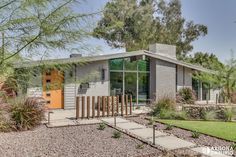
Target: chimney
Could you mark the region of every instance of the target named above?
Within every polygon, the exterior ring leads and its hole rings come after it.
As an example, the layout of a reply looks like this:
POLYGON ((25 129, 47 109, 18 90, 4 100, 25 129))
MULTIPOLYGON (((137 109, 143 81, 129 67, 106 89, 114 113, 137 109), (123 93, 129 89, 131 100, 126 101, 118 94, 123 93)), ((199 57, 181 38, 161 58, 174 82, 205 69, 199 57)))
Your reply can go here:
POLYGON ((82 54, 70 54, 70 58, 78 57, 82 57, 82 54))
POLYGON ((164 56, 169 57, 176 59, 176 46, 164 44, 160 44, 157 43, 149 45, 149 51, 153 53, 159 54, 164 56))

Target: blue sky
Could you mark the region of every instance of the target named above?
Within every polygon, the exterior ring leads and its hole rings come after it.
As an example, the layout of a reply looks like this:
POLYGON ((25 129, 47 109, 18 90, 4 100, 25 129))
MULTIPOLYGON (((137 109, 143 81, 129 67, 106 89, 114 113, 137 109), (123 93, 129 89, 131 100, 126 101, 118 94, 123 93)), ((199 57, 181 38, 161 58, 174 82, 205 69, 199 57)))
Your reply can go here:
MULTIPOLYGON (((229 58, 231 54, 231 50, 234 50, 236 53, 236 8, 235 10, 236 4, 236 0, 181 0, 182 4, 182 12, 187 21, 192 20, 196 23, 203 24, 208 27, 208 33, 205 37, 201 37, 193 43, 194 49, 191 53, 199 51, 213 53, 222 61, 224 61, 229 58)), ((80 12, 92 12, 97 11, 102 9, 108 0, 88 0, 83 2, 80 7, 75 8, 80 12)), ((95 39, 90 38, 85 42, 95 47, 99 46, 101 50, 97 53, 102 54, 119 52, 123 52, 123 49, 113 49, 107 45, 105 41, 101 40, 95 39)), ((98 17, 93 20, 92 24, 95 25, 98 19, 98 17)), ((69 55, 65 53, 60 57, 66 57, 69 55)))

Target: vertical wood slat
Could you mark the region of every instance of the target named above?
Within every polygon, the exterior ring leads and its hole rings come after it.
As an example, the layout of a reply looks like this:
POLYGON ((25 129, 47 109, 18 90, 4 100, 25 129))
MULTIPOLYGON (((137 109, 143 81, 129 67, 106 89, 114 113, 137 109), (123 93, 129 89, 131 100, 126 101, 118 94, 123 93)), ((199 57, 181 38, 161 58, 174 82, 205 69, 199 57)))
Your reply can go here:
POLYGON ((112 96, 112 103, 111 101, 112 105, 111 104, 112 107, 112 116, 114 116, 114 96, 112 96))
POLYGON ((97 117, 100 117, 100 107, 101 101, 100 100, 100 96, 98 96, 97 99, 97 117))
POLYGON ((116 113, 119 114, 119 96, 116 96, 116 113))
POLYGON ((122 95, 121 100, 121 116, 123 116, 123 112, 124 100, 124 95, 122 95))
POLYGON ((95 96, 92 96, 92 118, 96 117, 95 116, 95 96))
POLYGON ((105 114, 105 96, 102 96, 102 115, 104 118, 105 114))
POLYGON ((87 118, 90 118, 90 96, 87 96, 87 118))
POLYGON ((82 118, 86 117, 85 116, 85 96, 82 96, 82 118))
POLYGON ((110 114, 110 98, 111 97, 107 96, 107 116, 111 115, 110 114))
POLYGON ((125 114, 128 115, 128 95, 125 95, 125 114))
POLYGON ((80 114, 79 116, 80 111, 80 107, 79 109, 80 105, 80 97, 77 97, 76 100, 76 119, 79 119, 80 114))
POLYGON ((132 95, 130 95, 130 115, 132 115, 132 95))

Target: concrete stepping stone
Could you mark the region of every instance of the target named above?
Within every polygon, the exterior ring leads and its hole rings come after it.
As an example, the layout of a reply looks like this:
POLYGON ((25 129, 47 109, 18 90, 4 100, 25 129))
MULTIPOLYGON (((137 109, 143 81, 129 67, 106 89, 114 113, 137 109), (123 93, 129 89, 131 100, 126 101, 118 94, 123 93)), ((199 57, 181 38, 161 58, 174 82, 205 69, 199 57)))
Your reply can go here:
MULTIPOLYGON (((140 129, 130 130, 129 132, 144 139, 154 138, 153 137, 153 129, 151 128, 142 128, 144 129, 140 129)), ((155 133, 155 137, 166 136, 167 134, 156 130, 155 133)))
POLYGON ((126 123, 117 123, 116 126, 120 128, 126 130, 130 130, 128 131, 136 129, 140 129, 147 128, 145 126, 134 122, 128 122, 126 123))
MULTIPOLYGON (((110 124, 114 124, 114 117, 112 118, 102 118, 101 120, 110 124)), ((122 118, 117 117, 116 119, 116 123, 122 123, 131 122, 127 120, 122 118)))
MULTIPOLYGON (((159 145, 166 149, 171 150, 182 148, 191 147, 195 146, 195 144, 181 139, 174 136, 167 136, 163 137, 159 137, 155 138, 155 144, 158 145, 159 145)), ((154 139, 150 139, 148 140, 152 142, 153 140, 154 139)))
POLYGON ((226 155, 225 155, 216 151, 211 150, 209 147, 198 147, 190 149, 194 151, 202 154, 205 155, 212 157, 231 157, 226 155))

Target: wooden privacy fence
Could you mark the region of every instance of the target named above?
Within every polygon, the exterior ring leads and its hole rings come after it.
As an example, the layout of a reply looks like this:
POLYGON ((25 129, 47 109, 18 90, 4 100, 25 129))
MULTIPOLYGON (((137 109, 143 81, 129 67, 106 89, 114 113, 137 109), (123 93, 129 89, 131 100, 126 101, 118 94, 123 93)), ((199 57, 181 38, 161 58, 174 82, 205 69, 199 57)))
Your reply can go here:
POLYGON ((76 97, 76 119, 83 118, 93 118, 114 116, 115 114, 123 116, 126 115, 132 115, 132 96, 130 95, 126 95, 122 96, 96 96, 98 97, 92 96, 82 96, 76 97))

